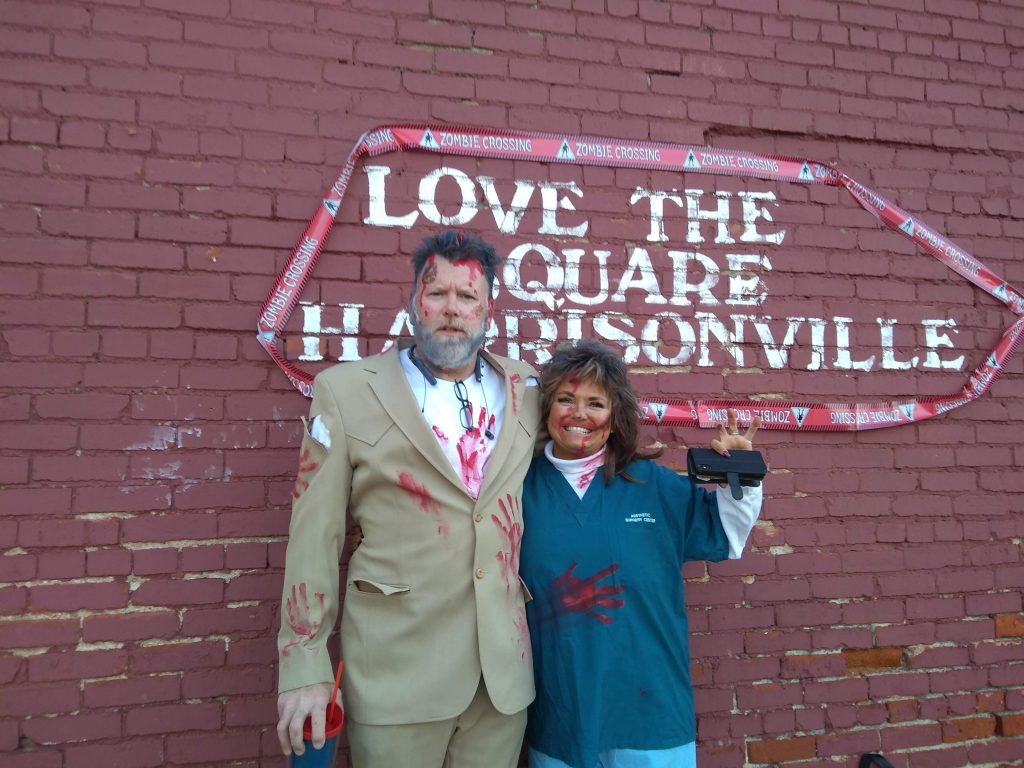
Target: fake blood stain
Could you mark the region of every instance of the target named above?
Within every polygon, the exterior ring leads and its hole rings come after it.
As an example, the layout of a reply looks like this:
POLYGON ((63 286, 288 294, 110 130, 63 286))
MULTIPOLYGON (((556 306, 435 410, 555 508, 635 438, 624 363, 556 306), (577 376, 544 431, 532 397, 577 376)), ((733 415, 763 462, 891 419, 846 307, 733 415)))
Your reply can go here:
MULTIPOLYGON (((489 431, 493 433, 495 422, 495 416, 491 415, 488 420, 486 408, 481 408, 476 426, 468 430, 459 438, 456 448, 460 463, 462 481, 473 500, 478 498, 482 484, 488 458, 487 445, 485 433, 489 431)), ((472 407, 469 414, 472 420, 472 407)))
POLYGON ((398 486, 415 500, 422 511, 432 516, 437 522, 437 533, 442 536, 447 537, 449 533, 449 529, 446 523, 441 519, 441 506, 431 495, 425 485, 419 483, 407 472, 398 472, 398 486))
POLYGON ((529 632, 529 628, 525 608, 520 607, 519 613, 514 621, 514 624, 518 632, 518 639, 520 646, 523 650, 521 652, 521 660, 525 662, 532 657, 532 649, 529 632))
POLYGON ((577 578, 574 574, 577 565, 574 561, 567 570, 553 581, 552 590, 556 613, 578 613, 586 615, 602 624, 613 624, 614 618, 604 612, 620 608, 624 605, 624 599, 616 596, 625 592, 625 586, 616 584, 600 585, 597 584, 618 571, 620 566, 614 563, 589 577, 583 579, 577 578))
POLYGON ((476 278, 483 274, 483 267, 480 262, 474 259, 459 259, 452 262, 453 266, 458 267, 466 267, 469 271, 469 279, 470 283, 475 282, 476 278))
POLYGON ((506 584, 506 591, 510 592, 518 579, 521 541, 523 532, 521 518, 519 498, 507 493, 505 499, 499 499, 498 503, 502 514, 501 519, 497 514, 492 514, 491 518, 497 529, 503 547, 496 555, 502 575, 506 584))
POLYGON ((604 453, 603 450, 584 463, 583 472, 577 480, 577 486, 581 491, 585 491, 593 479, 597 471, 604 464, 604 453))
POLYGON ((314 471, 320 466, 315 462, 309 461, 310 451, 307 447, 300 455, 300 461, 297 475, 292 494, 294 499, 298 499, 301 495, 309 486, 309 481, 303 476, 314 471))
POLYGON ((287 624, 297 637, 289 642, 281 649, 282 656, 287 657, 292 647, 298 646, 308 640, 313 639, 320 628, 324 611, 324 593, 314 593, 314 597, 319 603, 320 619, 314 622, 312 618, 306 582, 302 582, 298 586, 292 585, 290 596, 286 601, 285 610, 287 624))
POLYGON ((512 409, 514 414, 518 414, 519 408, 519 395, 517 387, 521 380, 520 374, 512 374, 509 378, 511 394, 512 396, 512 409))
POLYGON ((435 281, 437 274, 437 267, 435 261, 435 256, 431 255, 428 259, 427 264, 421 276, 421 285, 417 303, 424 316, 428 317, 428 312, 423 300, 428 286, 435 281))
POLYGON ((592 429, 591 433, 586 435, 581 436, 579 445, 575 450, 577 457, 582 458, 587 455, 591 450, 590 445, 597 441, 606 442, 610 432, 610 425, 598 426, 591 426, 572 416, 561 419, 558 423, 559 427, 564 430, 569 427, 586 427, 592 429))

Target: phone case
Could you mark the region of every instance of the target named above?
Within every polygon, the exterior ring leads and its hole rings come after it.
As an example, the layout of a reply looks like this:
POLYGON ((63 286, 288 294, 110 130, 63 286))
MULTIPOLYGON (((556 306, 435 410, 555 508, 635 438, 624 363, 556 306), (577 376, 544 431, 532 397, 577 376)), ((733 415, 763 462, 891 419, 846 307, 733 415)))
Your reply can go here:
POLYGON ((761 453, 757 451, 736 450, 730 451, 730 456, 726 457, 711 449, 691 448, 687 454, 687 473, 696 483, 727 483, 730 487, 733 498, 739 500, 743 498, 742 486, 758 486, 767 472, 767 468, 761 453))

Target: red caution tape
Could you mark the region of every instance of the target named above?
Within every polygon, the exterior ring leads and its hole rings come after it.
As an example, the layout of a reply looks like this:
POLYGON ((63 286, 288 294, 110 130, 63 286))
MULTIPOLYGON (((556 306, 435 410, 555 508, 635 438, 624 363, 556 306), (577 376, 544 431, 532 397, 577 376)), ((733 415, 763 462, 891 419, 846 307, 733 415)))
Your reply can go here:
POLYGON ((644 424, 713 427, 725 421, 726 408, 736 408, 742 425, 759 416, 765 429, 822 431, 857 431, 901 425, 934 417, 971 402, 989 390, 1024 336, 1024 295, 961 248, 884 197, 828 165, 811 160, 695 146, 530 132, 498 131, 477 128, 401 125, 379 127, 361 137, 302 235, 261 309, 256 330, 259 342, 302 394, 312 396, 312 376, 285 359, 278 347, 278 336, 298 301, 331 228, 356 165, 362 157, 407 150, 463 156, 737 176, 845 188, 864 209, 972 283, 1006 304, 1018 319, 1006 329, 995 349, 973 372, 962 389, 954 394, 870 403, 810 403, 789 401, 687 400, 649 401, 642 403, 644 424))

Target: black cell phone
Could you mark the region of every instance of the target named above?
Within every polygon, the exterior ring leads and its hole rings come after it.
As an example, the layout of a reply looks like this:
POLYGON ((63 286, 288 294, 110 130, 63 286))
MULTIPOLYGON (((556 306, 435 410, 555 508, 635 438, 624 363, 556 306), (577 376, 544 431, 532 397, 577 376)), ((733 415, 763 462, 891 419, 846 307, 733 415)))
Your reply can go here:
POLYGON ((760 452, 752 450, 731 450, 728 458, 711 449, 699 448, 690 448, 687 454, 687 471, 692 481, 700 483, 728 483, 734 499, 739 500, 743 498, 742 486, 758 486, 767 472, 767 467, 760 452))

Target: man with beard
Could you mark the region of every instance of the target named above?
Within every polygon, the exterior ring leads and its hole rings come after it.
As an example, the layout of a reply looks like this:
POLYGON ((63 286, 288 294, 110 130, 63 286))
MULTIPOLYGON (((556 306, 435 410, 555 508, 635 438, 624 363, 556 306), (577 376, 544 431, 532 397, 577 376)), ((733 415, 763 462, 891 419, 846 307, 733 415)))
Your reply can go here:
POLYGON ((492 290, 499 259, 492 247, 475 235, 446 232, 427 238, 413 254, 414 284, 409 309, 414 335, 385 353, 330 368, 318 376, 301 449, 287 552, 279 649, 279 738, 284 754, 303 752, 302 723, 311 716, 314 746, 323 743, 325 713, 333 676, 326 644, 338 614, 339 566, 348 518, 364 537, 349 563, 341 628, 346 724, 354 768, 513 768, 517 763, 525 722, 525 708, 533 698, 532 665, 518 565, 522 525, 519 498, 539 430, 539 398, 533 368, 481 349, 493 310, 492 290))

